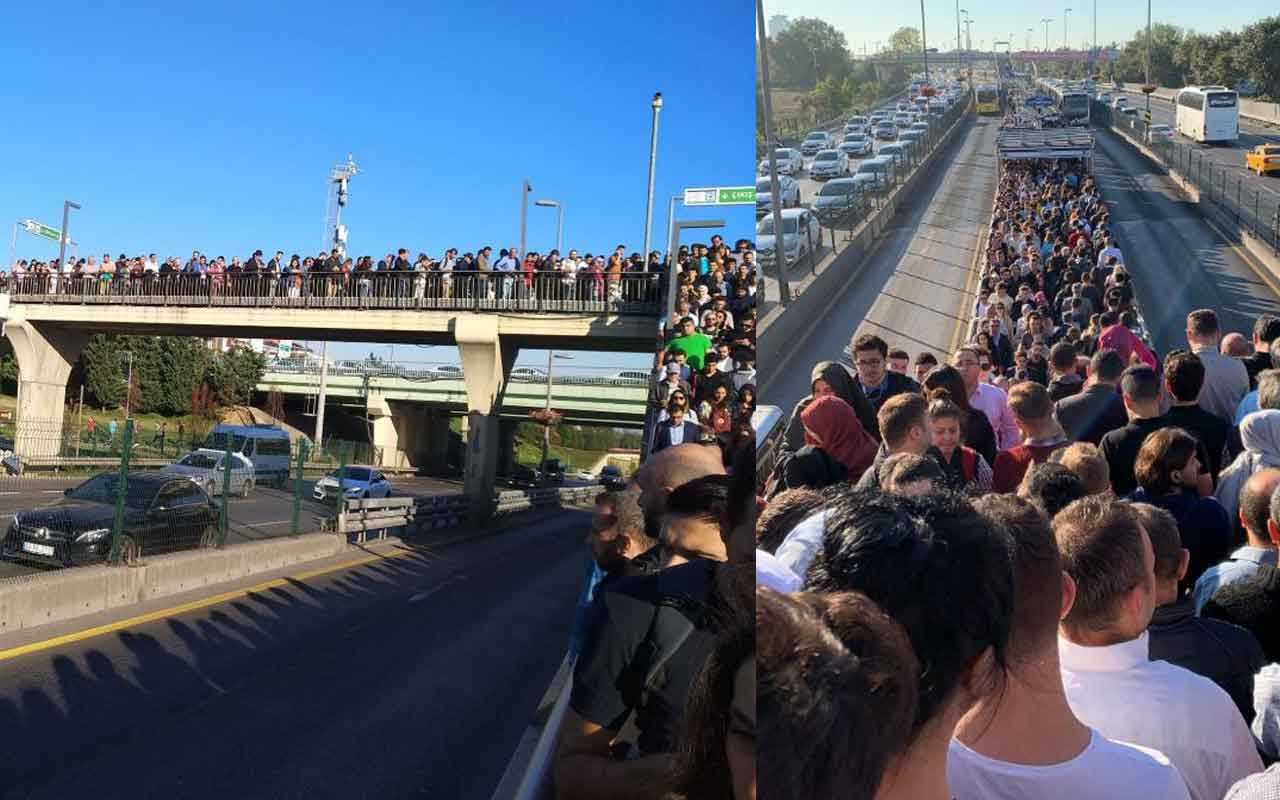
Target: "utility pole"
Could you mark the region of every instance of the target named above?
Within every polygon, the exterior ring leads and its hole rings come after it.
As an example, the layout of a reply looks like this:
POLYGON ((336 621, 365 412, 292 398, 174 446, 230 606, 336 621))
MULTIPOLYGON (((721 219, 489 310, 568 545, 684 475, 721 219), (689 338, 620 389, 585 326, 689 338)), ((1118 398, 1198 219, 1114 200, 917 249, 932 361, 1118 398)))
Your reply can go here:
POLYGON ((958 4, 958 0, 956 2, 956 17, 957 51, 961 51, 961 37, 960 33, 961 19, 960 14, 961 10, 958 4))
POLYGON ((327 373, 328 364, 327 357, 327 351, 328 341, 322 342, 321 360, 317 404, 315 435, 315 453, 323 452, 323 440, 325 416, 327 373))
POLYGON ((1049 49, 1048 44, 1049 24, 1054 20, 1051 18, 1042 18, 1041 22, 1045 25, 1045 40, 1044 51, 1048 52, 1049 49))
POLYGON ((125 418, 127 421, 130 417, 130 405, 132 385, 132 366, 133 354, 130 350, 123 353, 127 361, 127 379, 125 403, 125 418))
POLYGON ((521 208, 520 249, 520 254, 517 260, 519 262, 523 260, 525 253, 527 233, 527 200, 532 188, 528 180, 523 178, 522 183, 521 208))
MULTIPOLYGON (((774 261, 780 296, 780 302, 785 306, 790 305, 791 299, 787 274, 786 253, 781 215, 781 202, 776 160, 777 147, 774 140, 767 49, 767 38, 764 25, 763 0, 757 0, 761 79, 764 108, 765 144, 769 161, 771 204, 775 235, 775 257, 774 261)), ((674 313, 674 305, 664 310, 667 314, 674 313)), ((674 265, 669 279, 675 281, 674 265)))
POLYGON ((658 136, 659 115, 663 105, 662 92, 655 92, 651 104, 652 113, 651 130, 651 146, 649 162, 648 187, 646 204, 645 225, 643 237, 643 257, 647 262, 650 245, 652 212, 656 162, 656 148, 658 136))
POLYGON ((925 29, 925 15, 924 0, 921 0, 920 4, 921 14, 921 33, 925 80, 929 82, 929 73, 928 56, 927 41, 925 29))
POLYGON ((1151 23, 1151 0, 1147 1, 1146 51, 1144 58, 1144 85, 1143 89, 1146 99, 1145 108, 1146 120, 1150 120, 1150 99, 1152 91, 1152 84, 1150 72, 1151 23))
POLYGON ((1064 35, 1063 46, 1064 50, 1069 50, 1068 37, 1068 17, 1072 10, 1070 7, 1064 9, 1064 18, 1063 22, 1064 28, 1064 35))

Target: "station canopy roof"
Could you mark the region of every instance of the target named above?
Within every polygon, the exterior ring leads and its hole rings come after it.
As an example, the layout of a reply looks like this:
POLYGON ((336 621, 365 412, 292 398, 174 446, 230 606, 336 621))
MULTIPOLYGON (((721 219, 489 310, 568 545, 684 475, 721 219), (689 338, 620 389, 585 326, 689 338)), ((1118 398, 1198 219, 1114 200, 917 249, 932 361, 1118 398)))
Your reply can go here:
POLYGON ((997 139, 997 156, 1001 160, 1052 159, 1075 159, 1090 158, 1093 152, 1094 140, 1093 134, 1085 129, 1013 129, 1000 130, 997 139))

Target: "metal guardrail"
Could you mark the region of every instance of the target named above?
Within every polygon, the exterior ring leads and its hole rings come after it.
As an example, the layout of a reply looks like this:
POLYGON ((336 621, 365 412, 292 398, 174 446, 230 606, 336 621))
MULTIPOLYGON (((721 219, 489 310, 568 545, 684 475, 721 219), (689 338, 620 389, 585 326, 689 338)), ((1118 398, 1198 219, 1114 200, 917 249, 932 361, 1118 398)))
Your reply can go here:
MULTIPOLYGON (((323 530, 357 535, 357 542, 365 542, 368 532, 377 531, 377 538, 385 538, 391 529, 411 528, 418 533, 455 527, 465 519, 469 508, 468 497, 462 492, 438 495, 356 500, 348 500, 337 516, 316 516, 317 525, 323 530)), ((601 485, 555 489, 505 490, 497 493, 495 513, 502 515, 561 505, 573 505, 589 501, 605 490, 601 485)))
POLYGON ((426 272, 321 273, 283 277, 271 274, 155 274, 108 278, 74 274, 26 274, 7 277, 0 289, 10 292, 12 302, 96 305, 342 309, 497 311, 541 313, 605 313, 643 315, 659 315, 663 298, 660 273, 587 274, 565 281, 560 275, 454 271, 450 273, 426 272))
POLYGON ((334 521, 334 532, 347 534, 352 533, 357 534, 357 543, 364 543, 371 531, 376 532, 378 540, 386 538, 388 531, 413 526, 416 513, 416 504, 414 498, 404 497, 389 497, 374 499, 348 499, 334 521))
MULTIPOLYGON (((462 380, 461 371, 432 368, 415 368, 397 364, 383 364, 352 360, 336 360, 329 363, 328 372, 330 376, 340 375, 364 377, 382 377, 421 381, 462 380)), ((552 385, 644 386, 648 386, 648 379, 565 374, 552 377, 552 385)), ((263 373, 320 374, 320 362, 309 359, 280 359, 267 361, 263 373)), ((545 384, 546 377, 520 373, 509 376, 508 382, 545 384)))

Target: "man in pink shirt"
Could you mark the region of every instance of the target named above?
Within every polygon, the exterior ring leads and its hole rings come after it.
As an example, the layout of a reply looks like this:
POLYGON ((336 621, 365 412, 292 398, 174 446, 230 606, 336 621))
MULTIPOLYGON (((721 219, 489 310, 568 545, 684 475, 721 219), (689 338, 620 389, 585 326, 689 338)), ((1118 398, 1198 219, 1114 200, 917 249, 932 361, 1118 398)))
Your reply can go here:
POLYGON ((1102 314, 1100 320, 1103 330, 1099 338, 1097 350, 1110 349, 1115 350, 1126 364, 1131 364, 1131 354, 1136 353, 1142 362, 1153 368, 1158 368, 1158 363, 1154 354, 1136 334, 1119 322, 1119 317, 1113 310, 1102 314))
POLYGON ((1019 444, 1022 439, 1021 434, 1013 415, 1009 408, 1006 393, 998 387, 981 381, 981 370, 978 352, 974 347, 965 345, 958 349, 953 356, 952 365, 962 374, 969 396, 969 404, 986 415, 995 433, 999 449, 1006 450, 1019 444))

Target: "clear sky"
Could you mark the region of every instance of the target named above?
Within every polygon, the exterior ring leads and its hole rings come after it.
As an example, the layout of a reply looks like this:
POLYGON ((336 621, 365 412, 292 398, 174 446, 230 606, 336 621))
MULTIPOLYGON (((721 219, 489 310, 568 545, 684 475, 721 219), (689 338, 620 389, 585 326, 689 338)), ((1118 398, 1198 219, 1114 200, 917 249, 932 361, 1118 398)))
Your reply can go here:
MULTIPOLYGON (((564 246, 599 252, 620 244, 642 249, 653 91, 662 91, 652 249, 665 249, 668 198, 688 186, 751 186, 754 120, 754 18, 748 7, 725 0, 605 4, 580 0, 557 3, 491 2, 218 2, 68 2, 47 13, 6 14, 0 104, 6 111, 4 171, 0 213, 10 239, 14 220, 32 217, 57 228, 64 198, 82 203, 69 228, 83 255, 155 253, 188 257, 193 249, 245 259, 255 249, 313 254, 323 245, 327 172, 352 152, 362 172, 353 179, 343 221, 350 229, 349 252, 378 256, 401 246, 439 256, 445 248, 511 247, 519 244, 521 179, 531 180, 528 247, 545 253, 555 245, 556 210, 532 206, 533 198, 564 202, 564 246)), ((743 206, 713 209, 729 223, 722 233, 728 241, 753 234, 753 211, 743 206)), ((17 257, 55 258, 58 244, 20 233, 17 257)), ((432 360, 455 360, 452 347, 418 351, 432 360)), ((677 210, 677 216, 708 216, 707 210, 677 210)), ((368 352, 369 346, 352 346, 340 354, 368 352)))
MULTIPOLYGON (((967 9, 973 22, 970 28, 973 47, 990 48, 993 41, 1007 39, 1012 33, 1014 50, 1026 48, 1029 27, 1031 48, 1040 49, 1045 45, 1045 26, 1040 20, 1049 18, 1048 32, 1050 48, 1063 46, 1063 18, 1067 20, 1066 38, 1072 48, 1087 47, 1093 32, 1093 11, 1097 8, 1097 38, 1100 43, 1125 41, 1146 24, 1146 3, 1138 0, 1088 0, 1028 3, 1022 0, 960 0, 959 7, 967 9), (1073 8, 1070 14, 1063 14, 1065 8, 1073 8)), ((793 18, 814 17, 826 20, 845 34, 850 49, 860 56, 864 44, 868 53, 875 52, 877 40, 886 43, 890 35, 902 26, 921 27, 920 4, 916 2, 889 4, 853 3, 818 0, 765 0, 765 18, 780 14, 793 18)), ((1228 3, 1152 0, 1152 20, 1207 33, 1240 28, 1259 19, 1280 14, 1280 7, 1272 0, 1234 0, 1228 3)), ((957 10, 956 0, 924 0, 925 28, 929 46, 947 50, 955 48, 957 10)))

